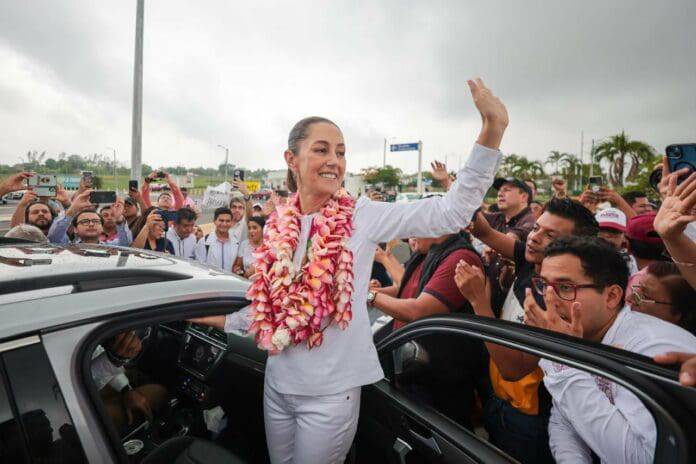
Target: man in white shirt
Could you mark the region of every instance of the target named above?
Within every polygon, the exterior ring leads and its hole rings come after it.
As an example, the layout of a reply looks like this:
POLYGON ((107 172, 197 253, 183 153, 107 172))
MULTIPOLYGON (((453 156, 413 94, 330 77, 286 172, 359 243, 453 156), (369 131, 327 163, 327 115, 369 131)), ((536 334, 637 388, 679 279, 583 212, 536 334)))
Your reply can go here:
MULTIPOLYGON (((625 261, 614 247, 601 238, 572 237, 560 237, 546 249, 539 276, 533 279, 533 289, 544 296, 546 311, 541 310, 528 290, 525 302, 525 320, 527 324, 605 344, 651 357, 669 351, 696 351, 696 337, 677 326, 645 314, 633 312, 624 303, 624 290, 628 280, 628 270, 625 261)), ((653 417, 640 400, 627 389, 608 380, 543 358, 538 364, 544 372, 544 384, 554 400, 549 425, 550 447, 556 462, 593 462, 592 452, 604 463, 644 463, 653 462, 656 440, 656 427, 653 417)))
POLYGON ((174 226, 169 228, 165 237, 170 240, 173 246, 176 256, 192 259, 196 259, 195 252, 197 241, 193 233, 197 217, 196 212, 189 208, 185 207, 178 210, 176 220, 174 226))
POLYGON ((230 202, 230 209, 232 216, 232 224, 229 230, 230 236, 240 243, 248 238, 247 224, 245 213, 246 215, 246 205, 244 200, 242 197, 234 196, 230 202))
POLYGON ((230 231, 234 223, 233 214, 230 208, 222 207, 215 210, 214 215, 214 219, 215 231, 205 236, 199 240, 196 246, 195 256, 198 261, 228 272, 232 272, 232 267, 236 258, 240 242, 237 234, 230 231))

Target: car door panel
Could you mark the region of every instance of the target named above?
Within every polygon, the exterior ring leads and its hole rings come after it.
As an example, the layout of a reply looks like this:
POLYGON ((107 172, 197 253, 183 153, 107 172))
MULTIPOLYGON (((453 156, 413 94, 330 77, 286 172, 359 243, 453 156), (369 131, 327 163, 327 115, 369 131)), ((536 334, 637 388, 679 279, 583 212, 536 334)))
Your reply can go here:
MULTIPOLYGON (((458 314, 428 317, 412 323, 388 335, 377 343, 377 349, 383 362, 391 360, 390 351, 408 341, 427 334, 459 334, 521 350, 598 375, 627 388, 639 398, 654 417, 657 427, 658 437, 655 455, 656 462, 694 462, 695 450, 693 441, 695 420, 696 390, 681 387, 677 384, 674 372, 649 364, 644 357, 580 340, 501 321, 469 315, 458 314)), ((379 408, 369 406, 376 401, 369 398, 371 394, 366 395, 366 408, 361 419, 364 423, 379 422, 386 429, 395 425, 386 418, 405 409, 411 414, 418 410, 418 418, 425 426, 440 434, 444 421, 436 419, 439 414, 422 414, 424 406, 403 400, 394 389, 385 390, 381 382, 367 389, 382 390, 381 399, 383 403, 379 408)), ((464 436, 443 434, 445 439, 455 446, 462 439, 468 451, 478 445, 478 449, 469 456, 488 451, 482 446, 483 440, 475 436, 464 436)), ((384 368, 388 378, 391 366, 384 368)), ((383 446, 390 444, 381 436, 383 446)), ((409 432, 398 430, 401 435, 409 432)), ((505 454, 498 457, 505 460, 505 454)))

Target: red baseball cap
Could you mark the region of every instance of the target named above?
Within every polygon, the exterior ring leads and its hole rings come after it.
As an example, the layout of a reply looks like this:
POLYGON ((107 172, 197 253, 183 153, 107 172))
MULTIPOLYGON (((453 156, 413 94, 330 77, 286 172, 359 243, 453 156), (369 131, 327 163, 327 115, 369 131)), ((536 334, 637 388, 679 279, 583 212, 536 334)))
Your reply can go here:
POLYGON ((628 221, 626 233, 628 238, 649 244, 658 245, 662 244, 663 242, 659 234, 655 231, 653 223, 657 213, 651 212, 632 217, 628 221))

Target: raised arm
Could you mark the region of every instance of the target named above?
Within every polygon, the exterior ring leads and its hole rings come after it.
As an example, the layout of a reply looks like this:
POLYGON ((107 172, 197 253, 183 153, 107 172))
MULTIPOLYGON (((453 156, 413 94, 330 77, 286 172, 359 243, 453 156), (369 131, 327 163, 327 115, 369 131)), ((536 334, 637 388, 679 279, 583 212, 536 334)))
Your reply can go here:
POLYGON ((184 206, 184 198, 179 186, 173 179, 169 173, 166 173, 166 178, 165 176, 166 181, 170 188, 172 193, 174 204, 174 209, 177 210, 184 206))
POLYGON ((21 190, 26 188, 24 183, 26 179, 32 176, 33 174, 29 172, 19 172, 21 173, 14 174, 10 176, 0 183, 0 198, 6 194, 12 192, 21 190))
POLYGON ((362 227, 355 227, 366 231, 369 239, 376 243, 389 241, 394 238, 423 237, 435 237, 457 232, 467 226, 473 213, 480 205, 486 192, 492 183, 501 155, 498 149, 508 122, 507 110, 501 101, 479 80, 468 82, 475 104, 482 117, 482 129, 465 167, 458 173, 457 178, 443 198, 432 198, 411 203, 393 203, 373 202, 364 197, 357 204, 355 222, 362 222, 362 227))
POLYGON ((514 259, 514 250, 516 239, 507 234, 498 231, 492 228, 482 213, 478 212, 475 218, 472 233, 474 236, 505 258, 510 259, 514 259))
POLYGON ((141 188, 141 197, 142 205, 144 205, 146 209, 151 207, 152 205, 150 197, 150 182, 152 181, 154 172, 144 178, 141 188))
POLYGON ((37 194, 31 190, 27 190, 22 197, 17 206, 15 210, 11 219, 10 228, 14 227, 21 224, 25 223, 26 210, 27 206, 34 202, 38 200, 37 194))

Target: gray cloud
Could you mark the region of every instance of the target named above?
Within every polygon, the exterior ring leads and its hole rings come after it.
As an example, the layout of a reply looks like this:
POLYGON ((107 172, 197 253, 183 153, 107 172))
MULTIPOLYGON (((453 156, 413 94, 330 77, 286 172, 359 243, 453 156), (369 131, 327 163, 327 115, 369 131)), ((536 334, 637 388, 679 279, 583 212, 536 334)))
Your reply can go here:
MULTIPOLYGON (((347 138, 351 171, 381 163, 383 137, 422 138, 427 159, 465 154, 478 131, 478 118, 470 101, 466 79, 480 74, 507 103, 512 120, 503 148, 541 159, 551 150, 578 151, 581 129, 588 141, 622 130, 659 148, 671 142, 693 140, 696 117, 696 90, 693 85, 696 5, 693 1, 641 2, 626 0, 608 2, 498 1, 479 3, 451 1, 317 2, 271 2, 240 4, 218 1, 197 4, 181 1, 146 2, 144 161, 153 164, 215 165, 222 161, 218 143, 229 145, 236 162, 253 167, 280 167, 287 132, 295 121, 309 114, 323 114, 340 123, 347 138)), ((0 19, 0 56, 11 70, 0 74, 0 119, 7 130, 0 148, 0 162, 13 162, 28 149, 92 152, 116 145, 123 163, 129 154, 135 2, 97 2, 5 1, 0 19)), ((414 157, 389 155, 389 162, 414 170, 414 157)))

